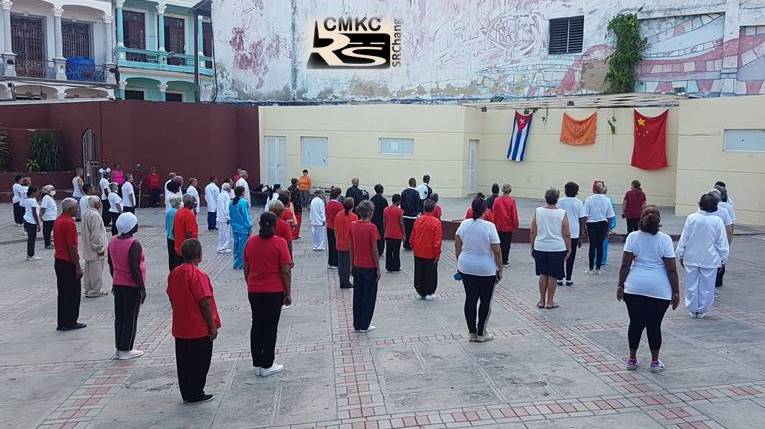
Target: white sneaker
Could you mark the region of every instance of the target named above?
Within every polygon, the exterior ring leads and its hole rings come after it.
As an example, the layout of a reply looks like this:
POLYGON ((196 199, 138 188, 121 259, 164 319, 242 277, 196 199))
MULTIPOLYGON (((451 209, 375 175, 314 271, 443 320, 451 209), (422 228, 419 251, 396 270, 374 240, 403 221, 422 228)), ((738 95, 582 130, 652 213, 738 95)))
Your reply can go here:
POLYGON ((282 309, 281 307, 282 310, 286 310, 291 308, 291 305, 282 305, 282 309))
POLYGON ((262 372, 262 368, 260 367, 255 367, 255 374, 259 376, 260 376, 262 372))
POLYGON ((431 295, 427 295, 423 298, 426 300, 433 300, 435 299, 435 295, 433 294, 429 294, 431 295))
POLYGON ((282 365, 274 363, 270 368, 261 368, 259 374, 257 374, 263 377, 269 376, 274 374, 282 372, 284 367, 282 365))
POLYGON ((37 256, 28 256, 26 259, 26 261, 37 261, 42 259, 41 257, 37 256))
POLYGON ((707 313, 697 313, 697 317, 698 319, 702 319, 705 318, 705 317, 707 313))
POLYGON ((118 351, 118 355, 117 359, 120 360, 126 360, 138 358, 144 355, 144 352, 139 350, 131 350, 126 352, 124 351, 118 351))
POLYGON ((363 333, 367 333, 372 331, 376 329, 377 328, 373 325, 369 325, 367 329, 365 330, 360 330, 359 332, 363 333))

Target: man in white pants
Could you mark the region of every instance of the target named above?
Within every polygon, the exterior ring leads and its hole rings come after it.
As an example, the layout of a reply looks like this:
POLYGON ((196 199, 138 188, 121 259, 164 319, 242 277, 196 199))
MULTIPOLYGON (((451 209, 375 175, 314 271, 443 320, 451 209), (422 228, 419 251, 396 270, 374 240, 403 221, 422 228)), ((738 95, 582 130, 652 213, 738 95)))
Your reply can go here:
POLYGON ((681 265, 686 273, 686 297, 685 304, 691 318, 703 318, 709 311, 714 301, 715 282, 718 268, 722 266, 729 256, 729 245, 725 226, 722 220, 714 214, 718 207, 718 200, 712 194, 704 194, 699 201, 700 210, 688 216, 683 229, 676 253, 681 265))
POLYGON ((313 245, 313 251, 321 251, 325 250, 325 225, 326 221, 325 214, 325 203, 323 197, 323 192, 320 188, 315 191, 315 196, 311 202, 310 207, 310 219, 312 227, 313 245))
POLYGON ((218 234, 218 244, 217 253, 227 253, 231 252, 230 243, 231 232, 229 206, 233 197, 230 184, 228 183, 223 183, 217 199, 216 219, 218 234))

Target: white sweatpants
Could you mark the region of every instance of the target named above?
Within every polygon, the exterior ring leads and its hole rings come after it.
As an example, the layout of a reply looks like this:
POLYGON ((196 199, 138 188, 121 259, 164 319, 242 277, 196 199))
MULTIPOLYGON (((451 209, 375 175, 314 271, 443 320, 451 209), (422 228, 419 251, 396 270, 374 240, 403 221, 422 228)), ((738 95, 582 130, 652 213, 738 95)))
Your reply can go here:
POLYGON ((218 234, 218 246, 217 251, 220 252, 230 249, 231 228, 230 225, 224 222, 217 222, 218 234))
POLYGON ((325 231, 325 227, 321 225, 312 225, 313 250, 325 250, 325 244, 326 238, 325 231))
POLYGON ((686 297, 685 302, 688 312, 705 314, 709 311, 714 301, 715 282, 717 273, 717 268, 704 268, 685 265, 686 281, 686 297))

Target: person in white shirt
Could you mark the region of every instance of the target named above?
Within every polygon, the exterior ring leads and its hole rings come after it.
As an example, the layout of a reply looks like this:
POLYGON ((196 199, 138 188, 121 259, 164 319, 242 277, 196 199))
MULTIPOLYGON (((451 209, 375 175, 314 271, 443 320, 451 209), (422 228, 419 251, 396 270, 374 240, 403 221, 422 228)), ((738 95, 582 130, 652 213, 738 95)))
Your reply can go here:
POLYGON ((324 227, 326 222, 325 205, 323 195, 323 191, 320 189, 315 189, 315 196, 312 200, 310 206, 310 221, 312 226, 313 246, 313 251, 321 251, 325 250, 325 229, 324 227))
POLYGON ((428 175, 424 175, 422 182, 416 189, 419 194, 421 202, 423 202, 427 199, 432 195, 432 189, 429 184, 431 177, 428 175))
POLYGON ((471 207, 473 217, 463 221, 457 229, 455 237, 455 254, 457 261, 457 269, 456 280, 462 280, 466 296, 464 308, 464 313, 469 333, 469 342, 484 342, 492 340, 493 336, 486 330, 486 326, 490 312, 490 305, 495 285, 501 280, 503 267, 499 235, 494 224, 489 222, 484 219, 487 209, 486 201, 482 198, 475 198, 472 202, 471 207))
POLYGON ((194 197, 195 205, 194 212, 197 216, 200 212, 200 196, 198 190, 195 188, 198 184, 197 178, 191 177, 189 180, 189 185, 185 193, 187 195, 194 197))
POLYGON ((224 182, 221 187, 221 191, 218 196, 217 201, 216 219, 218 234, 218 244, 217 253, 230 253, 231 251, 230 243, 231 235, 231 231, 229 207, 234 196, 230 185, 228 182, 224 182))
POLYGON ((38 210, 39 209, 39 205, 36 199, 39 195, 38 189, 30 185, 27 190, 27 195, 22 204, 25 210, 23 217, 24 225, 27 236, 27 261, 34 261, 42 259, 35 255, 35 242, 37 235, 41 230, 41 221, 38 210))
POLYGON ((170 200, 175 197, 176 197, 182 201, 183 195, 182 189, 183 179, 181 176, 175 176, 166 184, 165 191, 165 195, 166 213, 172 206, 170 200))
POLYGON ((671 303, 673 310, 679 306, 679 285, 672 239, 666 234, 659 231, 661 219, 659 210, 651 205, 642 211, 638 230, 629 234, 625 242, 617 292, 617 300, 625 302, 630 320, 628 331, 629 357, 627 363, 627 370, 636 370, 639 366, 636 354, 644 330, 646 330, 652 358, 650 366, 651 372, 661 372, 665 367, 658 355, 662 344, 661 323, 671 303))
POLYGON ((217 218, 218 197, 220 193, 220 189, 217 184, 217 180, 215 176, 211 176, 205 188, 205 199, 207 210, 207 221, 208 231, 213 231, 217 230, 216 224, 217 218))
POLYGON ((25 199, 24 195, 22 195, 22 188, 23 190, 22 180, 23 176, 21 174, 17 174, 14 178, 14 183, 12 186, 12 196, 13 212, 14 224, 17 226, 23 226, 23 218, 24 210, 20 204, 23 199, 25 199))
POLYGON ((110 205, 108 212, 110 219, 112 236, 117 235, 117 230, 115 222, 119 216, 123 211, 122 203, 123 201, 117 192, 118 188, 118 184, 115 182, 110 182, 110 192, 108 196, 108 200, 110 205))
POLYGON ((266 201, 264 209, 266 211, 270 211, 271 206, 275 201, 279 200, 280 191, 281 189, 281 185, 279 184, 274 184, 273 188, 272 188, 271 192, 266 201))
MULTIPOLYGON (((736 219, 734 208, 727 194, 727 191, 724 185, 718 185, 723 182, 719 182, 710 192, 718 200, 718 210, 714 213, 722 219, 727 231, 729 246, 732 241, 734 230, 734 226, 736 219)), ((723 280, 726 269, 724 261, 722 265, 718 270, 715 282, 715 287, 719 288, 723 286, 723 280)), ((715 292, 715 296, 719 296, 719 292, 715 292)))
POLYGON ((729 256, 729 245, 724 224, 722 220, 713 213, 718 210, 718 200, 709 193, 701 196, 699 203, 699 211, 688 216, 683 229, 677 249, 677 256, 686 273, 686 295, 685 304, 691 318, 703 318, 709 311, 714 301, 715 283, 718 270, 729 256))
POLYGON ((109 173, 104 170, 99 170, 101 177, 98 184, 100 190, 101 208, 102 212, 101 216, 105 227, 110 226, 111 220, 109 213, 109 193, 111 192, 109 188, 110 183, 108 177, 109 173))
POLYGON ((134 213, 136 205, 136 197, 134 188, 133 183, 133 175, 130 173, 126 173, 126 180, 122 186, 122 208, 123 212, 127 212, 134 213))
POLYGON ((251 198, 251 194, 248 182, 247 183, 248 173, 246 170, 241 170, 240 177, 235 184, 235 187, 241 186, 245 189, 244 197, 247 201, 251 208, 252 203, 251 198))
POLYGON ((89 209, 88 198, 84 198, 93 195, 93 187, 89 184, 83 184, 83 197, 79 201, 79 216, 81 220, 89 209))
POLYGON ((593 185, 593 194, 585 200, 584 206, 585 214, 587 218, 586 223, 587 234, 589 238, 589 269, 585 272, 588 274, 600 274, 604 254, 603 249, 603 244, 608 232, 610 223, 615 217, 612 201, 605 194, 605 184, 601 181, 596 181, 593 185))
POLYGON ((75 175, 72 180, 72 184, 73 188, 72 197, 78 201, 85 195, 82 188, 84 184, 83 177, 82 179, 83 173, 83 169, 78 167, 75 171, 75 175))
MULTIPOLYGON (((582 240, 586 239, 586 215, 582 201, 575 197, 579 190, 578 184, 574 182, 567 182, 564 187, 564 191, 566 196, 559 199, 557 207, 566 211, 571 237, 570 254, 565 263, 565 285, 570 286, 574 285, 572 279, 574 263, 578 248, 582 247, 582 240)), ((564 284, 562 280, 556 283, 559 287, 564 284)))
POLYGON ((570 254, 571 239, 568 220, 566 211, 557 207, 560 191, 551 188, 546 191, 545 196, 546 205, 537 208, 533 214, 530 231, 530 240, 532 244, 532 256, 535 261, 536 273, 539 277, 539 285, 540 299, 536 307, 551 309, 560 307, 554 300, 554 296, 556 289, 556 283, 564 277, 564 265, 570 254))
POLYGON ((42 221, 42 229, 45 249, 50 249, 53 247, 51 237, 54 222, 58 214, 58 210, 54 197, 56 193, 55 187, 52 185, 45 185, 41 190, 43 196, 40 203, 40 210, 39 214, 42 221))

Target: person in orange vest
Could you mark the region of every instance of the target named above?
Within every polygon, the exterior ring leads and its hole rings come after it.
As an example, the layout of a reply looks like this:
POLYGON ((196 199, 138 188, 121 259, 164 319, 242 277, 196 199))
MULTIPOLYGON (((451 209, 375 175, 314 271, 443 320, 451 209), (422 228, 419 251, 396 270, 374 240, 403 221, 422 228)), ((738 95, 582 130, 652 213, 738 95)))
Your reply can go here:
POLYGON ((312 181, 309 175, 309 171, 305 168, 302 172, 302 176, 298 180, 298 189, 300 193, 301 207, 306 208, 307 206, 310 210, 309 204, 311 188, 312 188, 312 181))
POLYGON ((412 233, 411 240, 414 256, 414 286, 421 299, 431 300, 435 298, 435 293, 437 286, 437 280, 438 262, 441 255, 442 237, 442 228, 440 220, 434 216, 434 212, 436 204, 433 200, 426 199, 423 206, 424 215, 419 217, 415 222, 412 233))

